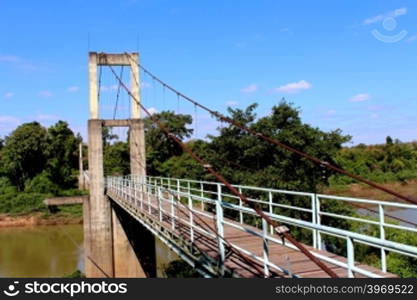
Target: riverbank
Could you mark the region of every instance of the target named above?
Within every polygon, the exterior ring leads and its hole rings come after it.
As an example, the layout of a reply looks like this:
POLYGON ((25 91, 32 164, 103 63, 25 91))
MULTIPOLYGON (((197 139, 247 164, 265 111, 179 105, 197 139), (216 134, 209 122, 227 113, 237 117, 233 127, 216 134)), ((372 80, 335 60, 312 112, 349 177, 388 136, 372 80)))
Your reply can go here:
MULTIPOLYGON (((404 201, 382 191, 366 185, 362 184, 351 184, 349 185, 333 186, 324 188, 323 193, 333 195, 377 200, 385 201, 400 202, 404 202, 404 201)), ((388 189, 390 189, 398 193, 409 197, 415 199, 415 192, 417 189, 417 180, 410 180, 402 182, 390 182, 379 184, 388 189)))
POLYGON ((82 224, 82 216, 74 216, 63 214, 58 213, 53 215, 40 212, 21 215, 14 215, 0 214, 0 227, 17 227, 28 226, 51 225, 63 225, 78 224, 82 224))

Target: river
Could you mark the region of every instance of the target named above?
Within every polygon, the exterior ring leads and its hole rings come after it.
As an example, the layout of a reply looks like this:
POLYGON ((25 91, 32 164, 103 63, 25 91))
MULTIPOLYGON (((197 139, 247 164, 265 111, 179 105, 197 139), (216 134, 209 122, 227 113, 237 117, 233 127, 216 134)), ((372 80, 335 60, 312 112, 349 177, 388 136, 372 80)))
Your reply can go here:
MULTIPOLYGON (((82 225, 58 225, 56 226, 9 227, 0 227, 0 277, 62 277, 70 274, 77 270, 84 271, 83 242, 83 230, 82 225)), ((174 252, 170 251, 166 245, 156 239, 157 277, 165 277, 164 271, 166 267, 170 262, 179 258, 174 252)), ((417 210, 398 210, 388 212, 391 214, 412 221, 417 219, 417 210)))
MULTIPOLYGON (((83 242, 83 229, 82 225, 58 225, 56 226, 5 227, 0 227, 0 277, 62 277, 70 274, 77 270, 84 271, 83 242)), ((165 269, 170 262, 179 258, 173 251, 169 250, 167 246, 157 239, 156 240, 157 277, 165 277, 165 269)))
POLYGON ((61 277, 71 274, 77 269, 84 270, 84 265, 82 245, 83 238, 82 225, 59 225, 55 226, 8 227, 0 228, 0 277, 61 277))

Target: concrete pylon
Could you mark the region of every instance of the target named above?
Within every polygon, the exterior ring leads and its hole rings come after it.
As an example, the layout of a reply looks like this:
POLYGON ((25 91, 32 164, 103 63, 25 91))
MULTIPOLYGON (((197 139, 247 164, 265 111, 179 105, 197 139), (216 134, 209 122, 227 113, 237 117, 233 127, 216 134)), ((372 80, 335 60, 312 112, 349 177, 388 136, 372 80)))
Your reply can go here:
POLYGON ((130 127, 130 137, 131 173, 137 175, 145 175, 145 149, 143 124, 140 118, 140 110, 137 101, 140 101, 139 86, 138 54, 112 54, 89 52, 90 118, 88 125, 88 138, 89 182, 90 196, 89 200, 84 202, 83 210, 84 218, 85 260, 86 277, 146 277, 145 273, 127 234, 123 228, 122 220, 117 216, 110 200, 105 194, 103 162, 103 148, 102 131, 103 125, 110 126, 119 126, 116 124, 125 124, 124 120, 99 120, 98 90, 97 81, 97 65, 109 66, 131 66, 131 91, 135 98, 131 100, 132 118, 128 123, 130 127))
POLYGON ((86 275, 89 277, 114 277, 113 258, 113 252, 112 217, 111 206, 110 202, 104 193, 103 149, 102 132, 102 121, 97 119, 92 119, 88 121, 89 144, 89 170, 90 192, 88 211, 89 215, 89 233, 88 239, 89 245, 86 260, 86 275))
POLYGON ((145 148, 144 125, 141 119, 141 112, 139 104, 141 100, 140 95, 140 76, 138 64, 139 64, 139 55, 136 53, 130 55, 131 77, 131 91, 132 95, 131 100, 131 115, 130 138, 129 136, 130 144, 130 160, 131 174, 138 175, 142 177, 146 176, 146 165, 145 148))

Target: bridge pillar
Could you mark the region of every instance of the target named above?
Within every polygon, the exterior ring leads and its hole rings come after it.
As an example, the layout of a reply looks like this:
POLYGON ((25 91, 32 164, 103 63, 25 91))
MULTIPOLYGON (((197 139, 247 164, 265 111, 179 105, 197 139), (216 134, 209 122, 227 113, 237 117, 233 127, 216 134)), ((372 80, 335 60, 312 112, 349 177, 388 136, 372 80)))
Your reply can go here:
MULTIPOLYGON (((125 220, 120 220, 118 216, 114 207, 112 209, 113 235, 114 253, 114 277, 119 278, 144 278, 148 277, 142 265, 138 258, 138 256, 129 239, 129 235, 128 234, 123 227, 122 222, 126 223, 125 220)), ((141 226, 140 224, 136 224, 137 226, 141 226)), ((128 224, 124 224, 125 226, 128 224)))
MULTIPOLYGON (((147 257, 143 259, 138 256, 142 251, 138 251, 138 241, 134 247, 132 232, 126 232, 126 218, 120 219, 110 201, 105 194, 104 187, 103 152, 102 130, 103 124, 107 126, 121 126, 116 121, 110 125, 104 120, 99 120, 99 110, 97 76, 97 66, 129 66, 131 70, 131 119, 129 123, 130 157, 131 174, 145 176, 146 169, 144 127, 140 115, 140 98, 139 87, 140 83, 138 61, 139 53, 112 54, 89 52, 90 117, 88 129, 89 139, 89 178, 90 200, 84 204, 84 221, 85 249, 86 256, 85 263, 87 277, 137 277, 154 276, 154 272, 145 271, 141 264, 147 265, 146 261, 153 261, 147 257)), ((155 242, 142 235, 141 239, 144 243, 152 246, 150 253, 154 248, 155 242)))
POLYGON ((144 125, 141 119, 141 110, 139 104, 141 100, 139 91, 140 87, 140 76, 138 64, 139 62, 139 57, 138 53, 132 53, 129 58, 130 67, 131 71, 130 78, 131 76, 131 114, 130 137, 130 160, 131 174, 140 176, 144 177, 146 174, 145 139, 144 134, 144 125))
POLYGON ((104 193, 103 147, 102 132, 102 120, 94 119, 90 119, 88 123, 89 145, 89 162, 90 196, 88 203, 88 212, 89 216, 84 216, 89 218, 89 230, 86 248, 86 273, 87 277, 114 277, 113 258, 113 245, 112 218, 111 205, 104 193))

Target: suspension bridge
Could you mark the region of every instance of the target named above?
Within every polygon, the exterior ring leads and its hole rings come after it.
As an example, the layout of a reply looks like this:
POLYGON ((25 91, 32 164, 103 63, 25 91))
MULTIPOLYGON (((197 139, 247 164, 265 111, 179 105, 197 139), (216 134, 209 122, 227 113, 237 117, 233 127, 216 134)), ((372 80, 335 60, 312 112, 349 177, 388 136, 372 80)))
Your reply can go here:
POLYGON ((387 257, 390 253, 417 258, 417 247, 391 239, 385 234, 388 229, 417 233, 416 224, 389 216, 389 212, 396 209, 406 209, 417 210, 417 201, 339 168, 245 126, 194 100, 170 86, 141 65, 137 53, 108 54, 91 52, 89 56, 89 82, 90 116, 88 123, 88 170, 83 170, 82 158, 80 150, 80 186, 89 189, 89 197, 82 200, 83 204, 86 276, 91 277, 143 277, 152 276, 151 268, 155 250, 155 238, 160 240, 204 277, 216 277, 396 277, 388 271, 387 257), (240 185, 230 183, 197 153, 175 135, 142 104, 140 94, 140 69, 180 99, 208 112, 213 118, 229 123, 257 137, 261 140, 296 154, 321 166, 353 178, 398 198, 401 202, 382 201, 240 185), (209 173, 214 177, 217 181, 204 181, 146 176, 146 167, 143 113, 174 143, 178 145, 209 173), (129 127, 130 161, 131 175, 120 177, 104 176, 103 163, 103 142, 102 131, 103 127, 129 127), (99 119, 99 86, 97 72, 99 66, 108 67, 118 83, 118 95, 121 88, 129 95, 131 107, 130 119, 115 119, 99 119), (375 236, 324 224, 323 218, 358 222, 366 226, 377 226, 379 234, 375 236), (365 214, 354 216, 331 212, 331 202, 338 201, 371 211, 373 218, 365 214), (375 248, 381 262, 359 262, 355 260, 355 253, 360 245, 375 248), (130 67, 130 87, 115 70, 117 66, 130 67), (330 238, 336 239, 345 251, 332 251, 326 241, 330 238), (303 243, 298 241, 302 235, 303 243))

